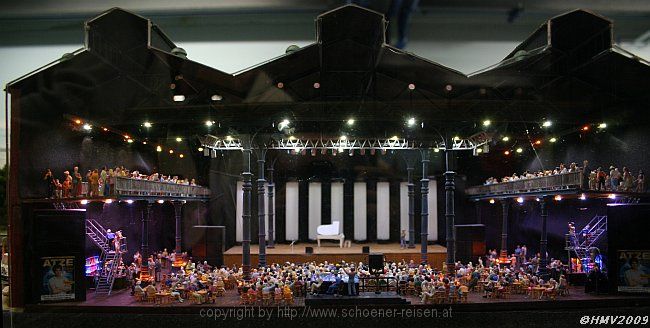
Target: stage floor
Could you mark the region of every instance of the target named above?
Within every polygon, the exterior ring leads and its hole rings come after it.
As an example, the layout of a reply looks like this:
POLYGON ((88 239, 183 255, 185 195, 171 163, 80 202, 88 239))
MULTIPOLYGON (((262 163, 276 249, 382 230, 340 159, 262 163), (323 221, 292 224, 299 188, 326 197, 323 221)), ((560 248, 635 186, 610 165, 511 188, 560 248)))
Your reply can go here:
MULTIPOLYGON (((321 262, 327 261, 332 262, 346 261, 349 262, 367 262, 367 254, 362 254, 362 248, 365 246, 369 247, 371 253, 383 253, 387 261, 408 261, 412 260, 417 263, 421 262, 420 246, 418 243, 415 248, 400 248, 399 243, 380 244, 382 243, 368 243, 358 244, 354 243, 348 248, 344 247, 340 248, 337 243, 321 242, 321 247, 319 248, 316 243, 299 243, 292 246, 288 244, 276 244, 274 248, 267 248, 266 253, 267 263, 283 263, 287 262, 298 263, 303 263, 312 261, 321 262), (313 254, 307 254, 306 252, 306 247, 313 247, 313 254)), ((440 245, 435 244, 428 246, 427 258, 428 262, 433 264, 437 268, 441 268, 442 263, 446 260, 446 248, 440 245)), ((238 245, 230 248, 224 254, 224 264, 228 266, 237 265, 241 265, 242 246, 238 245)), ((259 248, 257 244, 251 245, 251 259, 252 265, 257 266, 259 248)))

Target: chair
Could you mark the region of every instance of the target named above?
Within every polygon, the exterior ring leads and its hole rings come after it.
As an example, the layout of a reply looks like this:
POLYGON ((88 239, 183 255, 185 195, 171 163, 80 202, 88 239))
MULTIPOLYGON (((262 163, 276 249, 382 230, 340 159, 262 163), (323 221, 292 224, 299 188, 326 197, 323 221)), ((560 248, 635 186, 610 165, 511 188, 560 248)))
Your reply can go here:
POLYGON ((263 299, 264 294, 263 290, 261 288, 256 290, 256 302, 259 303, 263 304, 264 302, 264 297, 263 299))
POLYGON ((145 293, 143 292, 139 293, 135 293, 134 295, 134 299, 135 297, 136 302, 144 302, 146 299, 145 293))
POLYGON ((468 296, 469 292, 467 291, 462 291, 461 294, 460 301, 463 303, 467 303, 468 301, 468 296))
POLYGON ((444 303, 445 299, 445 294, 447 294, 443 291, 435 291, 433 296, 433 300, 435 304, 440 304, 444 303))
POLYGON ((415 285, 413 281, 409 281, 407 287, 407 293, 412 295, 416 295, 415 285))
POLYGON ((240 298, 240 304, 243 305, 248 305, 252 304, 250 299, 248 293, 241 293, 240 298))
POLYGON ((275 304, 279 305, 282 304, 283 300, 283 296, 282 293, 274 293, 274 297, 273 299, 275 304))
POLYGON ((149 303, 155 303, 156 297, 156 293, 154 292, 150 292, 152 293, 146 293, 146 301, 149 303))
POLYGON ((264 291, 263 293, 262 291, 262 302, 260 302, 264 305, 269 305, 271 304, 272 296, 268 291, 264 291))
POLYGON ((329 240, 339 240, 339 247, 343 249, 343 244, 345 237, 343 233, 340 233, 340 221, 332 221, 332 224, 326 225, 321 225, 317 227, 317 239, 318 247, 320 247, 320 242, 322 239, 329 240))

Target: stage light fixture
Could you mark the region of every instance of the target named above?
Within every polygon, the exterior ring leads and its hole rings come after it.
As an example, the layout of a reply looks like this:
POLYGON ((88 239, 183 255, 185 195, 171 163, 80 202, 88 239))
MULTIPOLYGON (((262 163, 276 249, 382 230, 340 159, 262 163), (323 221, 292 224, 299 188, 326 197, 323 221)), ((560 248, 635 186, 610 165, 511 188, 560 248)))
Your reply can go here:
POLYGON ((354 155, 354 151, 355 150, 351 149, 349 151, 349 156, 353 156, 354 155))
POLYGON ((126 203, 131 204, 135 201, 133 200, 130 199, 126 200, 126 203))
POLYGON ((159 204, 163 204, 164 202, 164 200, 160 199, 161 200, 157 200, 158 205, 159 204))
POLYGON ((279 82, 276 84, 277 88, 281 89, 284 88, 284 83, 280 82, 279 82))
POLYGON ((226 141, 232 141, 233 139, 233 137, 229 135, 225 137, 226 141))
POLYGON ((319 82, 315 82, 313 85, 314 89, 319 89, 320 87, 321 86, 319 82))
POLYGON ((460 139, 460 137, 458 136, 454 136, 453 139, 455 141, 459 141, 460 139))
POLYGON ((162 152, 162 147, 158 145, 156 148, 157 153, 158 152, 162 152))
POLYGON ((169 154, 173 154, 174 152, 171 148, 169 151, 169 154))
POLYGON ((348 138, 344 135, 341 135, 340 138, 341 141, 346 141, 347 139, 348 138))
POLYGON ((542 141, 540 140, 536 140, 535 143, 535 145, 541 145, 542 143, 542 141))
POLYGON ((186 96, 178 94, 180 95, 174 95, 173 97, 173 101, 178 102, 183 102, 185 99, 185 97, 186 96))
POLYGON ((557 142, 557 138, 553 137, 549 140, 552 144, 553 143, 557 142))
POLYGON ((296 140, 296 137, 292 136, 289 136, 288 139, 289 141, 293 141, 296 140))
POLYGON ((328 149, 324 148, 322 149, 321 150, 321 155, 326 155, 327 154, 327 150, 328 149))
POLYGON ((211 127, 214 123, 213 121, 207 120, 205 123, 205 124, 207 127, 211 127))
POLYGON ((218 94, 215 94, 211 96, 211 100, 214 101, 221 101, 223 98, 224 97, 218 94))
POLYGON ((586 125, 582 127, 582 131, 588 131, 589 130, 589 126, 587 125, 586 125))
POLYGON ((616 199, 616 195, 614 194, 609 194, 608 197, 610 199, 616 199))
POLYGON ((494 199, 490 199, 489 202, 491 204, 495 204, 495 200, 494 199))
POLYGON ((352 118, 349 118, 347 121, 347 125, 349 126, 353 126, 355 122, 356 121, 352 118))
POLYGON ((86 123, 86 124, 83 125, 83 129, 87 131, 88 131, 92 130, 92 126, 91 125, 86 123))
POLYGON ((396 134, 395 136, 392 136, 391 139, 396 141, 400 139, 399 138, 396 134))
POLYGON ((586 200, 586 196, 584 193, 580 195, 579 199, 582 200, 586 200))
POLYGON ((103 131, 107 132, 109 130, 107 128, 103 128, 103 131))
POLYGON ((376 151, 373 147, 370 151, 370 155, 374 156, 376 153, 376 151))
POLYGON ((482 148, 478 148, 477 147, 476 152, 480 154, 481 152, 482 154, 483 150, 482 148))
POLYGON ((412 83, 408 85, 408 89, 410 90, 414 90, 415 88, 415 84, 412 83))
POLYGON ((179 158, 184 158, 184 154, 179 154, 179 158))
POLYGON ((519 197, 515 200, 520 204, 524 203, 524 199, 523 197, 519 197))
POLYGON ((176 139, 177 142, 181 142, 182 140, 182 138, 178 137, 176 139))
POLYGON ((316 156, 317 152, 315 148, 313 149, 311 149, 311 156, 316 156))
POLYGON ((538 203, 540 200, 540 198, 535 198, 535 199, 538 203))
POLYGON ((523 151, 523 149, 521 148, 517 148, 516 151, 518 153, 522 153, 523 151))
POLYGON ((510 155, 510 151, 506 150, 505 152, 504 150, 504 155, 507 155, 505 156, 510 155))
POLYGON ((200 152, 201 152, 205 149, 203 147, 199 147, 198 150, 200 152))
POLYGON ((556 195, 555 197, 554 195, 554 200, 556 201, 560 201, 562 200, 562 196, 560 195, 556 195))
POLYGON ((411 127, 415 125, 416 123, 416 121, 414 117, 412 117, 407 120, 407 125, 411 127))
POLYGON ((483 126, 487 127, 491 125, 491 121, 489 120, 484 120, 483 122, 483 126))
POLYGON ((339 147, 338 150, 338 152, 343 152, 344 150, 344 148, 343 147, 339 147))
POLYGON ((599 129, 605 129, 607 126, 607 124, 605 123, 600 123, 598 126, 599 129))
POLYGON ((288 127, 290 123, 291 122, 287 119, 285 119, 278 123, 278 130, 281 131, 288 127))
POLYGON ((76 120, 75 121, 76 124, 81 124, 82 122, 82 121, 78 119, 76 120))
POLYGON ((366 151, 365 148, 361 148, 363 149, 360 149, 360 155, 365 156, 366 151))
POLYGON ((130 136, 128 135, 124 135, 125 140, 126 139, 130 139, 130 136))
POLYGON ((86 199, 84 199, 80 201, 81 206, 82 205, 84 205, 88 204, 88 200, 86 199))
POLYGON ((510 140, 508 136, 504 136, 502 139, 503 142, 506 142, 510 140))
POLYGON ((544 127, 550 127, 552 124, 553 123, 549 120, 545 121, 544 121, 542 125, 544 127))
POLYGON ((126 139, 127 143, 133 143, 134 142, 133 139, 127 139, 127 141, 126 139))
POLYGON ((216 149, 212 149, 210 153, 211 158, 215 158, 217 157, 217 153, 216 149))
POLYGON ((437 153, 441 151, 440 150, 439 148, 435 148, 434 151, 435 152, 437 153))
POLYGON ((150 128, 152 127, 152 123, 150 122, 144 122, 143 125, 145 128, 150 128))
POLYGON ((449 84, 445 86, 445 91, 449 92, 453 90, 453 89, 452 85, 449 84))
POLYGON ((106 199, 104 202, 107 204, 110 204, 114 201, 111 199, 106 199))
POLYGON ((147 141, 143 141, 142 143, 143 145, 147 145, 147 141))

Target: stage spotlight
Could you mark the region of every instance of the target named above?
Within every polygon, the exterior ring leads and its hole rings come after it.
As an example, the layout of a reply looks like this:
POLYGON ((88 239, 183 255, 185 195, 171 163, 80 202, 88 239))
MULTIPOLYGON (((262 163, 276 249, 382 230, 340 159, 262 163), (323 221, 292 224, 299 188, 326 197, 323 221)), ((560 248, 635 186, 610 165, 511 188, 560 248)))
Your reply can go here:
POLYGON ((549 140, 551 143, 555 143, 557 140, 557 138, 553 137, 549 140))
POLYGON ((88 200, 86 199, 84 199, 80 201, 81 206, 82 205, 84 205, 88 204, 88 200))
POLYGON ((169 154, 173 154, 174 152, 171 148, 169 151, 169 154))
POLYGON ((588 131, 589 130, 589 126, 587 125, 586 125, 582 127, 582 131, 588 131))
POLYGON ((184 154, 179 154, 179 158, 184 158, 184 154))
POLYGON ((207 120, 205 123, 205 124, 207 127, 211 127, 214 123, 213 121, 207 120))
POLYGON ((217 153, 216 149, 212 149, 210 153, 211 158, 215 158, 217 157, 217 153))
POLYGON ((355 122, 356 121, 352 118, 351 118, 347 120, 347 125, 349 126, 353 126, 355 122))
POLYGON ((522 153, 523 151, 523 149, 521 148, 517 148, 516 151, 518 153, 522 153))
POLYGON ((600 123, 598 126, 599 129, 605 129, 607 126, 607 124, 605 123, 600 123))
POLYGON ((482 154, 483 150, 482 148, 478 148, 477 147, 476 152, 480 154, 481 152, 482 154))
POLYGON ((519 197, 515 200, 520 204, 524 203, 524 199, 523 197, 519 197))
POLYGON ((340 138, 341 141, 346 141, 347 139, 348 138, 344 135, 341 135, 340 138))
POLYGON ((107 132, 109 130, 107 128, 103 128, 103 131, 107 132))
POLYGON ((315 82, 313 85, 314 89, 319 89, 320 87, 321 86, 319 82, 315 82))
POLYGON ((316 156, 317 152, 316 149, 311 149, 311 156, 316 156))
POLYGON ((147 141, 143 141, 142 143, 143 145, 147 145, 148 144, 147 141))
POLYGON ((395 136, 392 136, 391 139, 396 141, 400 139, 399 138, 396 134, 395 136))
POLYGON ((223 98, 224 97, 218 94, 215 94, 211 96, 211 100, 214 101, 221 101, 223 98))
POLYGON ((535 199, 538 203, 540 200, 540 198, 535 198, 535 199))
POLYGON ((560 201, 562 200, 562 196, 561 195, 557 195, 553 198, 555 199, 553 200, 560 201))
POLYGON ((435 148, 434 151, 435 152, 437 153, 441 151, 440 150, 439 148, 435 148))
POLYGON ((130 136, 128 135, 124 135, 125 140, 126 139, 130 139, 130 136))
POLYGON ((134 142, 133 139, 127 139, 126 141, 129 143, 133 143, 134 142))
POLYGON ((365 149, 363 148, 361 149, 360 150, 360 155, 364 156, 365 154, 365 149))
POLYGON ((344 150, 344 148, 343 147, 339 147, 338 150, 338 152, 343 152, 344 150))
POLYGON ((408 85, 408 89, 410 90, 414 90, 415 88, 415 84, 412 83, 408 85))
POLYGON ((182 138, 178 137, 176 139, 177 142, 181 142, 182 140, 182 138))
POLYGON ((505 152, 504 150, 504 155, 507 155, 505 156, 510 155, 510 151, 506 150, 505 152))
POLYGON ((161 146, 157 146, 156 149, 157 152, 162 152, 162 147, 161 146))
POLYGON ((449 84, 445 86, 445 91, 450 92, 454 89, 453 88, 452 85, 449 84))
POLYGON ((204 149, 205 148, 199 147, 198 150, 200 152, 202 152, 204 149))
POLYGON ((143 125, 145 128, 150 128, 152 127, 152 123, 150 122, 144 122, 143 125))
POLYGON ((540 140, 536 140, 535 143, 537 145, 541 145, 542 143, 542 141, 540 140))
POLYGON ((287 119, 285 119, 278 123, 278 130, 281 131, 288 127, 290 125, 290 121, 287 119))
POLYGON ((489 202, 491 204, 495 204, 495 200, 494 199, 490 199, 489 202))
POLYGON ((376 153, 376 151, 373 147, 370 151, 370 155, 374 156, 376 153))
POLYGON ((83 125, 83 129, 87 131, 88 131, 92 130, 92 126, 91 125, 86 123, 86 124, 83 125))
POLYGON ((127 202, 125 203, 129 204, 133 204, 134 200, 129 199, 125 201, 127 202))
POLYGON ((483 122, 483 126, 487 127, 491 125, 491 121, 489 120, 484 120, 483 122))
POLYGON ((503 142, 505 142, 509 141, 509 137, 508 136, 504 136, 502 139, 503 142))
POLYGON ((225 137, 226 141, 232 141, 233 139, 233 137, 229 135, 225 137))
POLYGON ((614 194, 609 194, 608 197, 610 199, 616 199, 616 195, 614 194))
POLYGON ((324 148, 322 149, 321 150, 321 155, 326 155, 327 154, 327 150, 328 149, 324 148))
POLYGON ((580 195, 579 199, 582 200, 586 200, 586 196, 584 193, 580 195))
POLYGON ((460 139, 460 137, 458 136, 454 136, 453 139, 455 141, 459 141, 460 139))
POLYGON ((416 123, 416 122, 415 118, 412 117, 407 120, 407 125, 411 127, 415 125, 416 123))
POLYGON ((178 102, 183 102, 185 99, 185 97, 186 96, 178 94, 180 95, 174 95, 173 97, 173 101, 178 102))
POLYGON ((544 127, 550 127, 552 124, 553 123, 549 120, 545 121, 544 121, 542 125, 544 127))
POLYGON ((82 122, 82 121, 78 119, 76 120, 75 121, 76 124, 81 124, 82 122))
POLYGON ((161 200, 157 200, 157 203, 162 204, 164 203, 164 200, 160 199, 161 200))
POLYGON ((111 199, 106 199, 104 202, 107 204, 110 204, 114 201, 111 199))

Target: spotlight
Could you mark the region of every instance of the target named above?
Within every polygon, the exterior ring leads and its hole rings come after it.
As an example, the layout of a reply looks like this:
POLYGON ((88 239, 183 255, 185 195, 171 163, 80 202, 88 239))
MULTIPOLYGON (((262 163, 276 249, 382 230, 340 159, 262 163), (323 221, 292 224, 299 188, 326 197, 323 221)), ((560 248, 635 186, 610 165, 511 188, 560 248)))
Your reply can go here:
POLYGON ((126 203, 131 204, 134 202, 132 199, 128 199, 127 201, 126 199, 126 203))
POLYGON ((161 200, 157 200, 157 203, 162 204, 164 203, 164 200, 160 199, 161 200))
POLYGON ((320 84, 319 82, 315 82, 313 85, 314 89, 318 89, 320 88, 320 84))
POLYGON ((233 137, 229 135, 225 137, 226 141, 232 141, 233 139, 233 137))
POLYGON ((445 86, 445 91, 449 92, 453 90, 453 89, 452 85, 449 84, 445 86))
POLYGON ((211 100, 214 101, 220 101, 224 98, 222 96, 218 94, 215 94, 211 96, 211 100))
POLYGON ((414 90, 415 88, 415 84, 412 83, 408 85, 408 89, 410 90, 414 90))
POLYGON ((549 120, 545 121, 544 121, 542 125, 544 127, 550 127, 552 124, 553 123, 549 120))
POLYGON ((178 137, 176 139, 177 142, 181 142, 182 140, 182 138, 178 137))
POLYGON ((542 143, 542 141, 540 140, 536 140, 535 143, 537 145, 541 145, 542 143))
POLYGON ((284 83, 280 82, 279 82, 276 84, 277 88, 281 89, 284 88, 284 83))
POLYGON ((605 123, 600 123, 598 126, 599 129, 605 129, 607 126, 607 124, 605 123))
POLYGON ((391 139, 396 141, 400 139, 399 138, 396 134, 395 136, 392 136, 391 139))
POLYGON ((553 143, 557 142, 557 138, 553 137, 549 140, 552 144, 553 143))
POLYGON ((515 200, 520 204, 524 203, 524 199, 523 197, 519 197, 515 200))
POLYGON ((161 146, 157 146, 156 149, 157 152, 162 152, 162 147, 161 146))
POLYGON ((482 153, 483 151, 483 149, 481 148, 477 148, 476 151, 476 153, 482 153))
POLYGON ((510 151, 506 150, 505 152, 504 150, 504 155, 507 155, 505 156, 510 155, 510 151))
POLYGON ((183 102, 185 100, 185 96, 183 95, 174 95, 173 97, 173 101, 178 102, 183 102))
POLYGON ((152 123, 150 122, 144 122, 143 125, 145 128, 150 128, 152 127, 152 123))
POLYGON ((341 135, 343 136, 340 136, 340 140, 344 141, 348 139, 347 138, 345 135, 341 135))
POLYGON ((170 154, 173 154, 174 152, 171 148, 169 151, 170 154))
POLYGON ((344 150, 344 148, 343 147, 339 147, 338 150, 338 152, 342 153, 344 150))
POLYGON ((82 205, 84 205, 88 204, 88 200, 86 199, 84 199, 80 201, 81 206, 82 205))
POLYGON ((91 125, 86 123, 86 124, 83 125, 83 129, 87 131, 88 131, 92 130, 92 126, 91 125))
POLYGON ((352 118, 351 118, 347 120, 347 125, 349 126, 353 126, 355 122, 356 121, 352 118))
POLYGON ((110 204, 114 201, 111 199, 106 199, 104 202, 107 204, 110 204))
POLYGON ((107 128, 103 128, 103 131, 107 132, 109 130, 107 128))
POLYGON ((283 119, 278 125, 278 130, 281 131, 288 127, 290 123, 291 122, 287 119, 283 119))
POLYGON ((209 120, 205 122, 205 124, 207 127, 211 127, 214 123, 215 122, 209 120))
POLYGON ((523 151, 523 149, 521 148, 517 148, 516 151, 518 153, 522 153, 523 151))
POLYGON ((311 149, 311 156, 316 156, 317 152, 315 148, 311 149))
POLYGON ((441 151, 440 150, 439 148, 435 148, 434 151, 435 152, 437 153, 441 151))
POLYGON ((179 154, 179 158, 184 158, 184 155, 183 154, 179 154))
POLYGON ((78 119, 74 121, 76 124, 81 124, 82 122, 82 121, 78 119))
POLYGON ((588 125, 584 125, 586 126, 583 126, 581 130, 584 131, 588 131, 589 130, 589 126, 588 125))
POLYGON ((616 195, 614 194, 609 194, 608 197, 610 199, 616 199, 616 195))
POLYGON ((147 141, 143 141, 142 143, 143 145, 147 145, 148 144, 147 141))
POLYGON ((455 141, 459 141, 460 139, 460 137, 458 136, 454 136, 453 139, 455 141))
POLYGON ((128 135, 124 135, 125 140, 126 139, 130 139, 130 136, 128 135))
POLYGON ((504 136, 502 139, 503 142, 505 142, 509 141, 509 137, 508 136, 504 136))
POLYGON ((582 193, 579 198, 581 200, 586 200, 586 195, 583 193, 582 193))
POLYGON ((489 202, 490 204, 494 204, 495 202, 495 200, 494 199, 490 199, 489 202))
POLYGON ((491 125, 491 121, 489 120, 484 120, 483 122, 483 126, 487 127, 491 125))
POLYGON ((198 150, 200 152, 201 152, 205 149, 203 147, 199 147, 198 150))
POLYGON ((133 139, 127 139, 126 141, 129 143, 133 143, 134 142, 133 139))
POLYGON ((412 117, 407 120, 407 125, 409 126, 413 126, 417 123, 416 122, 415 118, 412 117))
POLYGON ((553 198, 555 199, 553 200, 560 201, 562 200, 562 196, 561 195, 557 195, 553 198))
POLYGON ((535 198, 535 199, 538 203, 540 200, 539 198, 535 198))

